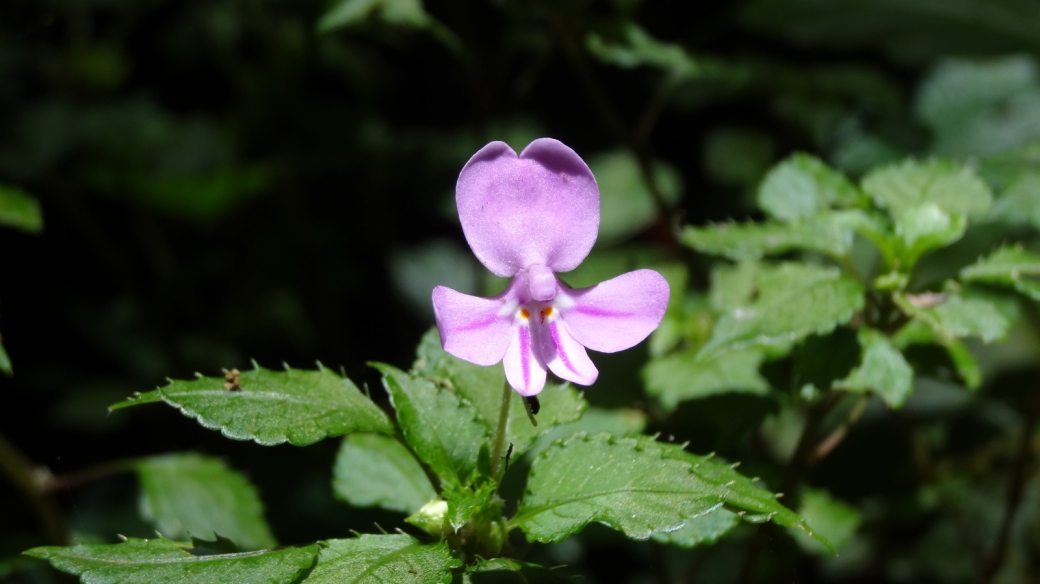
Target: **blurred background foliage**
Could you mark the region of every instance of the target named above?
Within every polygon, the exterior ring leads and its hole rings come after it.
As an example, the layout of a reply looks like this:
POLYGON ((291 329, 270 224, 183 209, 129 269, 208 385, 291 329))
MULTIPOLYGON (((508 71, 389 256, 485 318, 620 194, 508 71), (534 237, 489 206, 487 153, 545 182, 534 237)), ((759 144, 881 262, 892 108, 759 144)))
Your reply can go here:
MULTIPOLYGON (((679 225, 758 218, 755 191, 768 168, 794 151, 808 151, 856 178, 880 163, 938 154, 972 164, 999 195, 990 221, 972 227, 961 242, 924 260, 914 285, 926 291, 1009 237, 1035 243, 1040 217, 1040 7, 1034 0, 775 0, 680 2, 616 0, 5 0, 0 6, 0 371, 0 450, 38 468, 44 496, 25 496, 34 486, 0 480, 0 581, 57 582, 62 576, 19 552, 60 539, 113 542, 116 534, 148 537, 153 530, 138 511, 134 477, 105 471, 110 460, 183 451, 218 455, 256 483, 278 542, 301 543, 400 522, 388 512, 352 508, 333 499, 330 481, 337 440, 302 449, 229 442, 163 407, 108 413, 107 405, 173 379, 258 363, 310 368, 317 359, 380 391, 368 359, 408 366, 432 318, 428 292, 438 283, 476 294, 502 288, 469 254, 454 214, 453 186, 461 166, 484 142, 503 139, 518 150, 539 135, 557 137, 578 151, 592 167, 603 191, 602 233, 592 256, 567 281, 584 286, 639 266, 659 266, 674 286, 691 290, 644 349, 596 358, 603 375, 585 394, 594 407, 647 412, 649 430, 743 462, 742 472, 779 485, 778 465, 792 456, 805 417, 782 373, 766 367, 746 381, 749 391, 651 399, 644 388, 644 363, 684 342, 703 343, 728 299, 704 296, 710 280, 735 276, 678 243, 679 225), (50 506, 55 525, 41 525, 34 507, 50 506)), ((1033 305, 1004 305, 1028 316, 1003 345, 969 344, 983 372, 982 390, 970 394, 943 355, 907 353, 914 365, 934 364, 900 411, 871 400, 835 451, 808 473, 801 512, 827 528, 842 554, 831 558, 808 542, 768 531, 764 545, 748 525, 718 543, 689 550, 631 542, 596 526, 564 543, 532 551, 544 564, 568 564, 591 582, 733 582, 751 545, 766 546, 757 570, 743 581, 866 582, 1036 582, 1040 571, 1040 489, 1034 464, 1015 453, 1034 451, 1040 347, 1033 305), (1002 562, 992 565, 1010 482, 1018 472, 1025 487, 1002 562)), ((794 348, 800 379, 842 377, 854 363, 857 339, 840 330, 794 348)))

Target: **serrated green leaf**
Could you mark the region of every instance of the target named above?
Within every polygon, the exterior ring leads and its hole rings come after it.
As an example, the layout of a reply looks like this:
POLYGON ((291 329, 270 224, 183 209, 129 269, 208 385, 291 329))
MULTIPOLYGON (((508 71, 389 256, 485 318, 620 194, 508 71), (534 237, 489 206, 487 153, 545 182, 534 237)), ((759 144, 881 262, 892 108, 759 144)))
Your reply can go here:
POLYGON ((452 581, 451 569, 461 566, 461 561, 455 558, 446 544, 424 545, 412 537, 404 534, 382 535, 365 535, 350 539, 335 539, 326 542, 318 557, 318 562, 303 581, 310 584, 433 584, 438 583, 447 584, 452 581))
POLYGON ((740 516, 735 513, 724 508, 719 508, 706 514, 689 519, 682 528, 671 532, 654 534, 653 539, 660 543, 675 545, 684 548, 691 548, 699 546, 712 544, 728 533, 740 523, 740 516))
POLYGON ((913 371, 900 351, 893 346, 884 334, 871 328, 864 327, 859 330, 858 336, 862 351, 862 361, 846 378, 835 383, 836 388, 858 393, 875 392, 891 407, 898 408, 902 406, 912 389, 913 371))
MULTIPOLYGON (((505 382, 504 369, 500 366, 483 367, 456 358, 441 349, 437 329, 430 329, 419 346, 417 368, 424 377, 453 391, 475 408, 478 420, 485 426, 489 434, 496 430, 501 404, 501 395, 505 382)), ((512 396, 505 440, 506 444, 513 444, 513 456, 518 456, 528 449, 538 437, 547 432, 554 426, 579 419, 588 405, 582 394, 568 384, 561 385, 548 383, 539 395, 540 411, 537 416, 538 426, 533 426, 528 419, 525 406, 518 395, 512 396)))
POLYGON ((333 489, 337 497, 355 506, 362 507, 376 506, 386 509, 413 514, 438 495, 420 464, 406 447, 392 437, 377 434, 357 433, 345 437, 336 458, 333 471, 333 489))
POLYGON ((897 252, 901 261, 901 268, 907 272, 917 261, 926 252, 949 245, 962 237, 967 227, 967 218, 962 215, 949 215, 932 202, 903 209, 895 213, 896 234, 900 239, 901 244, 897 252))
POLYGON ((756 290, 756 282, 761 266, 756 260, 743 260, 733 265, 717 265, 711 270, 711 278, 710 298, 712 307, 720 312, 748 305, 756 290))
POLYGON ((492 500, 497 490, 497 484, 489 481, 476 488, 454 486, 450 485, 444 489, 443 495, 448 505, 447 521, 456 531, 466 524, 473 515, 492 505, 492 500))
POLYGON ((195 556, 171 541, 160 539, 149 540, 130 538, 121 544, 85 544, 69 547, 42 547, 29 550, 25 554, 48 560, 56 569, 80 576, 80 581, 86 584, 146 584, 190 582, 194 584, 223 584, 235 582, 282 584, 293 581, 303 572, 312 566, 318 553, 317 545, 247 553, 195 556))
POLYGON ((775 219, 783 221, 794 221, 811 217, 830 207, 849 207, 861 205, 866 199, 865 195, 839 171, 831 168, 817 158, 805 153, 795 153, 771 169, 758 188, 757 196, 759 207, 775 219))
POLYGON ((833 498, 824 491, 807 489, 802 492, 798 513, 808 521, 833 544, 833 549, 829 549, 818 541, 797 530, 793 531, 795 539, 801 548, 809 553, 822 554, 832 553, 835 549, 839 551, 848 544, 859 527, 861 520, 861 516, 858 510, 843 502, 833 498))
POLYGON ((811 529, 793 512, 779 503, 774 495, 760 488, 727 465, 715 459, 686 453, 680 445, 657 443, 651 437, 619 438, 606 434, 592 436, 578 434, 569 439, 555 444, 539 456, 532 466, 526 493, 512 524, 525 532, 529 541, 557 542, 582 529, 590 522, 598 521, 622 532, 631 539, 646 539, 657 533, 667 533, 683 527, 689 519, 714 511, 724 505, 729 509, 751 514, 748 518, 771 520, 783 526, 795 526, 812 534, 811 529))
POLYGON ((684 350, 664 357, 651 360, 642 370, 642 375, 648 394, 657 398, 666 411, 674 410, 680 402, 728 392, 750 393, 762 395, 768 393, 769 385, 757 372, 764 356, 761 352, 753 350, 740 350, 698 358, 696 350, 684 350))
POLYGON ((491 440, 487 427, 477 419, 477 410, 454 393, 424 378, 411 375, 389 365, 374 362, 373 366, 383 374, 383 382, 389 394, 405 438, 415 452, 441 479, 457 485, 466 486, 472 484, 480 473, 488 469, 480 469, 480 452, 491 440))
POLYGON ((684 244, 704 253, 723 256, 734 260, 753 259, 795 250, 815 251, 836 258, 845 258, 851 250, 854 227, 858 210, 826 213, 795 222, 784 223, 780 222, 714 225, 700 228, 688 226, 683 231, 681 239, 684 244))
POLYGON ((36 200, 19 188, 8 185, 0 184, 0 226, 6 226, 16 228, 31 233, 40 233, 43 229, 43 219, 39 204, 36 200))
POLYGON ((190 536, 213 540, 219 535, 232 540, 240 549, 251 550, 273 547, 277 544, 263 516, 263 507, 255 487, 239 473, 227 467, 218 459, 191 453, 151 457, 139 460, 135 465, 143 491, 140 501, 142 516, 153 523, 158 531, 167 538, 186 539, 190 536))
POLYGON ((931 326, 940 342, 970 336, 976 336, 987 342, 1005 338, 1011 322, 990 302, 977 298, 966 299, 958 295, 930 295, 926 297, 903 294, 897 294, 892 297, 903 312, 931 326))
MULTIPOLYGON (((392 433, 394 428, 387 415, 361 392, 351 381, 323 368, 316 371, 290 370, 279 372, 257 367, 239 374, 239 390, 225 390, 225 377, 200 377, 193 381, 172 380, 169 385, 158 389, 163 401, 179 409, 188 417, 197 419, 204 427, 220 431, 226 437, 238 440, 251 440, 263 445, 273 445, 285 442, 299 446, 309 445, 327 437, 333 437, 356 431, 392 433)), ((152 402, 140 397, 125 406, 152 402)))
POLYGON ((971 168, 953 160, 939 159, 930 159, 925 161, 907 160, 897 164, 889 165, 873 170, 862 179, 862 188, 881 206, 898 215, 912 208, 928 204, 934 204, 947 215, 980 216, 986 213, 992 204, 993 197, 989 188, 975 173, 971 168))
POLYGON ((962 269, 960 273, 961 279, 965 281, 977 281, 1011 287, 1034 300, 1040 300, 1040 281, 1027 279, 1029 277, 1040 277, 1040 255, 1026 250, 1020 247, 1002 247, 985 258, 980 259, 977 263, 962 269))
POLYGON ((569 438, 577 433, 596 434, 605 432, 617 436, 629 436, 639 434, 645 430, 647 423, 647 415, 640 410, 632 409, 610 409, 591 407, 582 416, 580 420, 558 426, 540 438, 527 453, 528 457, 532 457, 544 451, 557 440, 569 438))
POLYGON ((864 290, 860 283, 836 269, 797 263, 786 263, 758 274, 759 298, 750 305, 727 311, 717 322, 711 338, 698 355, 702 358, 729 351, 758 347, 774 346, 795 342, 812 334, 825 334, 841 324, 849 322, 854 314, 864 306, 864 290))
POLYGON ((573 584, 572 580, 561 575, 554 570, 542 566, 508 558, 495 558, 477 564, 467 569, 463 576, 463 584, 573 584))
POLYGON ((109 410, 113 411, 133 406, 154 403, 159 403, 163 401, 162 397, 158 389, 153 391, 141 393, 137 392, 125 400, 109 406, 109 410))

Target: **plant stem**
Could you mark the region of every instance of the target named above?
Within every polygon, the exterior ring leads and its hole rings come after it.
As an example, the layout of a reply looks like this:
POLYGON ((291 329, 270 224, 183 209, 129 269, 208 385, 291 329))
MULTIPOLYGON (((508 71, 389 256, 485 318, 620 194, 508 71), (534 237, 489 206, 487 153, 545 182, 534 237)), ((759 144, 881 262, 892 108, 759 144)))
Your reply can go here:
POLYGON ((503 391, 499 419, 492 446, 491 453, 490 467, 492 477, 498 479, 498 469, 500 464, 505 438, 509 415, 510 406, 513 390, 507 381, 503 387, 503 391))
POLYGON ((54 499, 46 493, 44 487, 51 479, 50 471, 45 468, 34 466, 29 459, 2 435, 0 435, 0 471, 7 475, 30 503, 40 522, 43 531, 48 541, 57 545, 64 545, 68 543, 67 530, 60 509, 54 499))
POLYGON ((979 581, 982 584, 987 584, 993 580, 999 572, 1005 558, 1016 513, 1021 502, 1026 480, 1028 476, 1027 469, 1033 457, 1032 439, 1040 416, 1040 391, 1035 391, 1028 405, 1017 455, 1012 465, 1008 490, 1004 513, 995 544, 990 556, 983 566, 979 581))

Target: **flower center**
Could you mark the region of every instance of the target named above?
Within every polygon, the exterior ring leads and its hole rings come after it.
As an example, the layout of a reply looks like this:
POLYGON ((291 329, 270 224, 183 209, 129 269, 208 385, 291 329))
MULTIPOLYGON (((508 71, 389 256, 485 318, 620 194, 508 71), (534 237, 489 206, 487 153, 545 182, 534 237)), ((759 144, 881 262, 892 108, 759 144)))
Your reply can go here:
POLYGON ((557 281, 551 269, 539 263, 528 268, 528 273, 530 285, 530 292, 533 299, 542 302, 550 301, 556 296, 558 288, 557 281))

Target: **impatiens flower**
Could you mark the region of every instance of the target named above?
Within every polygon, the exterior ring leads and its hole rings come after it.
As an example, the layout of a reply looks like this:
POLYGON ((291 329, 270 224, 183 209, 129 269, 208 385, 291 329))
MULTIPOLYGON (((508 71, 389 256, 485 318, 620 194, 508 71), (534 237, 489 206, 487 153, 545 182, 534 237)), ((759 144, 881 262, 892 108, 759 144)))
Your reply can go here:
POLYGON ((591 385, 599 375, 585 348, 608 353, 628 349, 643 340, 659 325, 668 302, 669 288, 661 274, 647 269, 633 271, 588 288, 573 289, 555 275, 575 269, 589 253, 597 237, 600 215, 600 197, 597 183, 587 165, 573 150, 556 140, 542 137, 528 145, 519 156, 504 142, 492 142, 473 155, 461 172, 456 186, 456 201, 465 237, 478 259, 495 275, 513 278, 506 291, 492 298, 473 297, 439 285, 432 293, 433 304, 443 348, 454 356, 486 367, 503 360, 507 382, 523 396, 534 396, 543 389, 548 369, 561 378, 582 385, 591 385))

